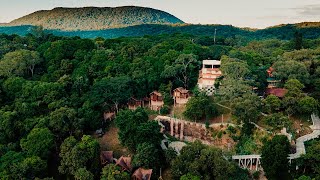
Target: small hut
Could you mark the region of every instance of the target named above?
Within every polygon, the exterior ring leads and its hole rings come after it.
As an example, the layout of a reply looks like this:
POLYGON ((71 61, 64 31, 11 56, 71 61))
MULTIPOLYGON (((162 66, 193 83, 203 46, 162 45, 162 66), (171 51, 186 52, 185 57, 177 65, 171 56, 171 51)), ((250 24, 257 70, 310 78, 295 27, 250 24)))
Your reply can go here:
POLYGON ((103 151, 100 153, 100 157, 101 163, 103 165, 109 164, 114 162, 113 153, 113 151, 103 151))
POLYGON ((183 105, 187 103, 191 95, 189 91, 190 90, 187 90, 181 87, 174 89, 173 92, 174 106, 176 106, 183 105))
POLYGON ((139 168, 133 173, 132 178, 134 180, 150 180, 151 178, 152 173, 152 169, 147 169, 139 168))
POLYGON ((131 97, 128 101, 128 109, 133 110, 137 109, 139 107, 143 107, 144 101, 139 99, 137 99, 133 97, 131 97))
POLYGON ((152 91, 154 92, 150 93, 150 106, 151 110, 156 110, 156 111, 160 110, 161 107, 163 107, 164 103, 162 94, 161 93, 157 91, 152 91))
POLYGON ((132 170, 131 161, 131 157, 126 157, 122 156, 116 161, 116 165, 119 166, 120 166, 123 171, 131 172, 132 170))

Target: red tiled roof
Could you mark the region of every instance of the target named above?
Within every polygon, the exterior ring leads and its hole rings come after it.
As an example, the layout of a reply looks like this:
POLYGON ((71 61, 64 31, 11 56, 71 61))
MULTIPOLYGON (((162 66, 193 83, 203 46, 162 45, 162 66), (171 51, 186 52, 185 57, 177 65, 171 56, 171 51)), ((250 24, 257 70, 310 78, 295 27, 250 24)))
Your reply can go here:
POLYGON ((267 71, 267 72, 270 78, 271 77, 273 76, 272 73, 274 72, 274 68, 273 67, 269 67, 267 71))
POLYGON ((279 97, 284 97, 287 92, 287 89, 281 88, 268 88, 270 89, 266 89, 266 95, 271 95, 271 94, 276 96, 279 97))

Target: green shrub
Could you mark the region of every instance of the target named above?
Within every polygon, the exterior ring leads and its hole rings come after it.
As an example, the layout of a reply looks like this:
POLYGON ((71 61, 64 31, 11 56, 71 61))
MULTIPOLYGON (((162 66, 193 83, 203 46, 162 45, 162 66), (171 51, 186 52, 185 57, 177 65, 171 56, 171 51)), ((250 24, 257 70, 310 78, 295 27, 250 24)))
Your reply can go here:
POLYGON ((165 115, 170 113, 170 107, 166 105, 164 106, 160 109, 160 113, 161 115, 165 115))
POLYGON ((258 180, 260 176, 260 171, 255 171, 252 175, 254 179, 258 180))
POLYGON ((208 129, 210 126, 210 124, 207 120, 205 123, 205 127, 208 129))
POLYGON ((279 130, 283 128, 284 127, 288 127, 286 128, 290 127, 291 123, 288 117, 283 115, 282 113, 276 113, 274 114, 273 114, 264 118, 264 123, 269 126, 271 126, 273 130, 279 130))
POLYGON ((218 135, 217 133, 217 136, 219 139, 223 137, 222 136, 223 132, 222 131, 219 131, 218 135))
POLYGON ((237 132, 236 128, 235 128, 232 126, 228 126, 227 131, 231 134, 235 134, 237 132))

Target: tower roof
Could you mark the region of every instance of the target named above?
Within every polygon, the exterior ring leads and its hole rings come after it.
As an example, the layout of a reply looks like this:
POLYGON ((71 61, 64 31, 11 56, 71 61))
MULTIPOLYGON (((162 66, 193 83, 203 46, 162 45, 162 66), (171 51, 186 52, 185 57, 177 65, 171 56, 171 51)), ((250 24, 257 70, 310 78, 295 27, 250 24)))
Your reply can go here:
POLYGON ((203 63, 205 65, 221 65, 221 61, 219 60, 203 60, 202 64, 203 63))

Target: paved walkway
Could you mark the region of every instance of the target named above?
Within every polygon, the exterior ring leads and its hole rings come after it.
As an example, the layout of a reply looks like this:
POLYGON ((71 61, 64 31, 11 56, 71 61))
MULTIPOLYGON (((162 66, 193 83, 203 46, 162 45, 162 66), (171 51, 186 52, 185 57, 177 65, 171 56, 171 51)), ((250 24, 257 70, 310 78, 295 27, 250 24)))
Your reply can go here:
POLYGON ((300 137, 296 140, 296 152, 295 154, 291 154, 289 155, 289 159, 295 159, 300 157, 301 155, 306 153, 305 148, 304 142, 317 138, 320 136, 320 119, 317 115, 313 114, 312 113, 311 117, 313 124, 313 125, 309 127, 314 131, 310 134, 308 134, 304 136, 300 137))
MULTIPOLYGON (((300 157, 304 154, 306 153, 304 143, 307 141, 320 137, 320 119, 317 115, 313 114, 312 113, 311 117, 313 124, 314 125, 310 126, 313 130, 313 132, 311 133, 298 138, 296 141, 296 153, 292 154, 289 154, 288 160, 291 162, 292 159, 296 159, 300 157)), ((260 159, 260 155, 235 155, 231 157, 233 158, 231 159, 238 160, 245 160, 249 158, 255 158, 260 159)))
POLYGON ((311 117, 313 124, 311 127, 313 130, 320 130, 320 119, 317 115, 313 114, 312 113, 311 117))

